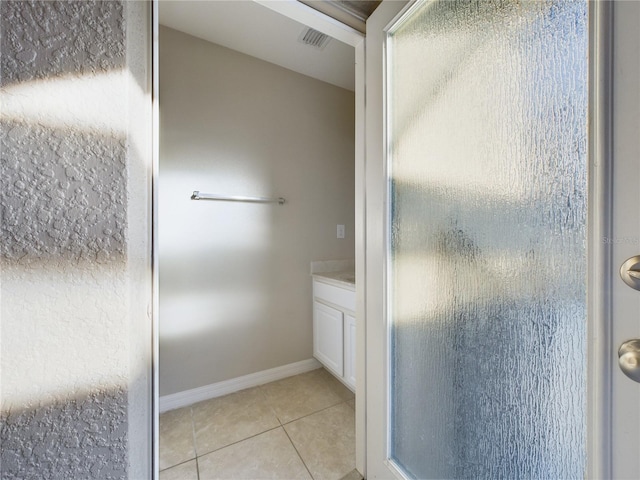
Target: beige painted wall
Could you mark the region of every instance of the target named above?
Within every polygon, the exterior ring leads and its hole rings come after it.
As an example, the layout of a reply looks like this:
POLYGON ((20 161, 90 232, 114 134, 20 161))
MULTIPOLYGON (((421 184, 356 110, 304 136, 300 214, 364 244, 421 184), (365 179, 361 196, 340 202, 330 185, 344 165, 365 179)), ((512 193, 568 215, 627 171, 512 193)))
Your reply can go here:
POLYGON ((312 358, 312 327, 310 261, 354 257, 354 93, 319 81, 162 26, 160 33, 160 136, 159 219, 160 269, 160 392, 161 396, 312 358), (192 190, 215 194, 286 197, 285 206, 189 200, 192 190), (346 224, 346 239, 336 239, 336 224, 346 224))

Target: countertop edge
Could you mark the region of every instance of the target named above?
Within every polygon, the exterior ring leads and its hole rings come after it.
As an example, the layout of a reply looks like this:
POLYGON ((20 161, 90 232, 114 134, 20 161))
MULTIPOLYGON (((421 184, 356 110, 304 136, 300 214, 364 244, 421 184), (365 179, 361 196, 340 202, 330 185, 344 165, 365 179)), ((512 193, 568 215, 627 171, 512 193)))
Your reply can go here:
POLYGON ((329 275, 339 273, 337 272, 326 272, 322 273, 315 273, 311 275, 315 280, 338 287, 347 289, 355 292, 356 287, 355 283, 345 281, 330 277, 329 275))

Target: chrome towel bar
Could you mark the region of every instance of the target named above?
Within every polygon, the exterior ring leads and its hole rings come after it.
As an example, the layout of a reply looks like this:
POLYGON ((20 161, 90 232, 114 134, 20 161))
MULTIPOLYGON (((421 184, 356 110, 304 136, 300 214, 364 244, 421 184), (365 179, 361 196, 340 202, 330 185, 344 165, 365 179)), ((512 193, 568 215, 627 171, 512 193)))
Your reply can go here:
POLYGON ((191 200, 206 200, 229 201, 239 202, 262 203, 277 203, 281 205, 285 203, 285 199, 281 197, 277 198, 256 197, 238 196, 226 196, 211 194, 202 193, 198 191, 194 191, 191 196, 191 200))

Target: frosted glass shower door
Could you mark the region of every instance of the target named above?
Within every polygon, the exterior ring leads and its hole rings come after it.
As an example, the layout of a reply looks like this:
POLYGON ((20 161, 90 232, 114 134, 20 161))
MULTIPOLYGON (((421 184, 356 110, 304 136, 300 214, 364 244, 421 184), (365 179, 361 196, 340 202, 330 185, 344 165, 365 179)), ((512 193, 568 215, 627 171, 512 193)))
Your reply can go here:
MULTIPOLYGON (((370 411, 384 411, 386 416, 379 433, 385 436, 384 450, 368 454, 385 456, 389 470, 408 478, 584 478, 587 466, 587 279, 589 14, 586 0, 492 1, 433 0, 415 2, 380 33, 384 46, 384 139, 379 147, 386 152, 382 203, 387 204, 385 238, 378 238, 386 259, 378 266, 385 281, 384 337, 377 346, 368 342, 368 371, 385 371, 385 379, 367 389, 384 388, 385 396, 372 398, 370 411), (381 364, 369 349, 384 351, 381 364)), ((396 1, 381 5, 391 15, 403 6, 396 1)), ((378 34, 367 26, 368 43, 378 34)))
POLYGON ((387 34, 387 81, 389 192, 388 294, 390 325, 390 456, 407 475, 419 478, 583 478, 585 470, 586 338, 587 92, 588 68, 587 1, 469 1, 418 2, 387 34))

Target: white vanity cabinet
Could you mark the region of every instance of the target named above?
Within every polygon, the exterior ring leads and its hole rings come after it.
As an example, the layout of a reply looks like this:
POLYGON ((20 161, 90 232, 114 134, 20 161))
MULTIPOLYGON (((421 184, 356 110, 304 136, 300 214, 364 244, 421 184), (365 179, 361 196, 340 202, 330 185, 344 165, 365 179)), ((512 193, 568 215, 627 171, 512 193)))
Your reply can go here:
POLYGON ((313 280, 313 337, 314 357, 322 363, 326 368, 351 389, 355 391, 355 285, 344 282, 334 281, 330 278, 316 275, 313 280))

